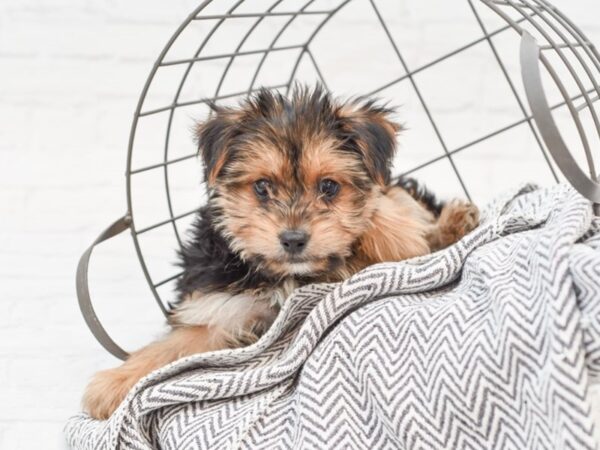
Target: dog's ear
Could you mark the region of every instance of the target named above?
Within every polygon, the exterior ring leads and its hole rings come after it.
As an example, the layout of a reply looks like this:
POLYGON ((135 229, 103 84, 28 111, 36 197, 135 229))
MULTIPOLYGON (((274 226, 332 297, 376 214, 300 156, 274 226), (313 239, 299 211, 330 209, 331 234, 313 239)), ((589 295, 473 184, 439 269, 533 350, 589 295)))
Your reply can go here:
POLYGON ((396 134, 402 130, 402 126, 391 119, 393 110, 383 106, 378 106, 372 99, 365 102, 351 101, 341 105, 337 108, 337 117, 347 145, 360 154, 372 179, 380 185, 386 185, 390 179, 392 161, 396 150, 396 134))
POLYGON ((238 133, 241 116, 240 111, 229 108, 220 107, 213 104, 209 105, 214 113, 205 121, 197 124, 195 128, 195 135, 199 151, 203 160, 205 171, 205 179, 209 187, 213 187, 225 164, 230 156, 230 143, 233 137, 238 133))

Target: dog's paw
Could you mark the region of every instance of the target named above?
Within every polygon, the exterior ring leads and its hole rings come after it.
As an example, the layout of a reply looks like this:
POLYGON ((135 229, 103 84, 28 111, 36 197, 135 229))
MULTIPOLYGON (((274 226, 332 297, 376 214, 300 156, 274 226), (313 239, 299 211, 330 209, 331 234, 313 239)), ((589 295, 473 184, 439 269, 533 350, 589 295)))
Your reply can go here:
POLYGON ((108 419, 124 399, 135 382, 127 372, 121 368, 116 368, 99 372, 93 377, 86 389, 82 402, 83 409, 90 414, 91 417, 103 420, 108 419))
POLYGON ((479 225, 480 215, 479 210, 476 205, 464 201, 456 200, 448 205, 448 215, 447 222, 449 227, 455 231, 458 239, 461 238, 473 230, 479 225))
POLYGON ((480 217, 479 210, 473 203, 460 200, 455 200, 445 205, 438 220, 438 236, 440 247, 443 248, 455 243, 478 226, 480 217))

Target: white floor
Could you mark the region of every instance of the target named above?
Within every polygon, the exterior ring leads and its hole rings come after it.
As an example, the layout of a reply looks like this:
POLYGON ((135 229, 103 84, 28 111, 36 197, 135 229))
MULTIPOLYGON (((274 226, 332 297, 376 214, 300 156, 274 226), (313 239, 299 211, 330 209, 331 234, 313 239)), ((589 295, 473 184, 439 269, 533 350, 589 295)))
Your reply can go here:
MULTIPOLYGON (((69 416, 78 411, 80 395, 91 373, 117 363, 94 340, 80 316, 75 297, 75 269, 78 257, 101 230, 125 211, 124 164, 131 115, 145 77, 160 49, 180 21, 194 8, 198 1, 122 0, 0 0, 0 450, 63 449, 62 427, 69 416)), ((162 331, 162 318, 146 286, 128 236, 124 235, 100 248, 94 258, 91 274, 92 293, 109 331, 129 350, 136 347, 162 331)), ((554 1, 583 25, 591 38, 600 44, 600 8, 596 0, 554 1)), ((479 192, 489 198, 493 192, 479 192)))

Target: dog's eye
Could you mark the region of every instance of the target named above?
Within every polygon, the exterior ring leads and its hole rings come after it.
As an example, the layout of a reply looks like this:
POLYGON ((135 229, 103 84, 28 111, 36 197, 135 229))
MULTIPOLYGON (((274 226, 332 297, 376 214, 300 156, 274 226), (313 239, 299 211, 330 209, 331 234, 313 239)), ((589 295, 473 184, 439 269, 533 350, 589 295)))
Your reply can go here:
POLYGON ((254 190, 258 198, 262 200, 266 200, 269 196, 269 189, 271 185, 270 181, 266 179, 260 179, 254 183, 254 190))
POLYGON ((324 179, 319 182, 319 192, 324 195, 327 199, 331 199, 335 197, 339 191, 340 185, 336 182, 330 179, 324 179))

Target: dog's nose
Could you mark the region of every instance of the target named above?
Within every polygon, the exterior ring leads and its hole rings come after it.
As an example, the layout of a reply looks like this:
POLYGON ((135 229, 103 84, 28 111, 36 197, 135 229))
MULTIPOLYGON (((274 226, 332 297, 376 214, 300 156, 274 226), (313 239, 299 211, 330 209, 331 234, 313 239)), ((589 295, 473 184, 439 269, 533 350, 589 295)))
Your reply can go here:
POLYGON ((306 232, 298 230, 286 230, 280 234, 279 238, 282 246, 287 253, 292 254, 296 254, 301 253, 304 249, 308 240, 308 235, 306 232))

